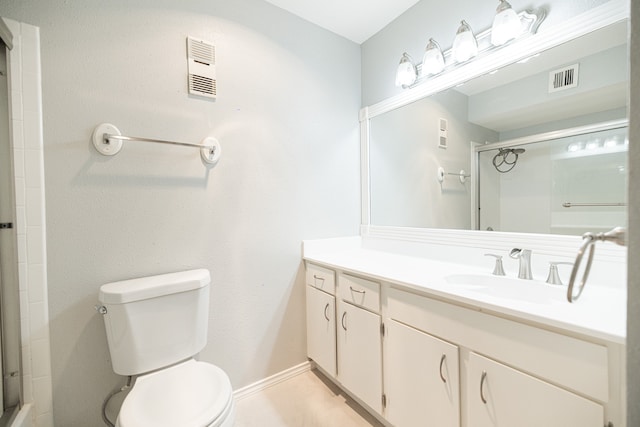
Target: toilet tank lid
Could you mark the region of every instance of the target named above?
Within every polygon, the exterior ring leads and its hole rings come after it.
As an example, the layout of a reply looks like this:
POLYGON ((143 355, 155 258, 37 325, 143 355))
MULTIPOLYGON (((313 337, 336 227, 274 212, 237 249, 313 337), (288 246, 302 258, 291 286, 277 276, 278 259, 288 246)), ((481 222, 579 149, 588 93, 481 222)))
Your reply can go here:
POLYGON ((192 270, 139 278, 109 283, 101 286, 99 293, 99 301, 104 304, 122 304, 135 301, 153 298, 161 296, 198 289, 209 285, 210 281, 210 275, 208 270, 204 269, 192 270))

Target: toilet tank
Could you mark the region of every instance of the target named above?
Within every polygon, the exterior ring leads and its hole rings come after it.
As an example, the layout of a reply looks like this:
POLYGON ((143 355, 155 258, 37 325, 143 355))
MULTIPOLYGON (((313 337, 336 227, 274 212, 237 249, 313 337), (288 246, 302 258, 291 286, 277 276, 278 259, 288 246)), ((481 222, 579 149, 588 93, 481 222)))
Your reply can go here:
POLYGON ((207 338, 210 275, 208 270, 200 269, 109 283, 100 287, 99 298, 101 304, 113 369, 119 375, 136 375, 165 367, 196 355, 205 346, 207 338))

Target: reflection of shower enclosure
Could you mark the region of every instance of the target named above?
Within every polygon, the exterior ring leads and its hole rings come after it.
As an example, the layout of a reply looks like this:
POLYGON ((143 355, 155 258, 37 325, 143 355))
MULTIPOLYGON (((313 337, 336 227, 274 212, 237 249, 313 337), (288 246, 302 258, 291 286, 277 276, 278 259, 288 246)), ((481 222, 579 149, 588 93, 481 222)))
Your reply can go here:
POLYGON ((628 141, 626 124, 620 122, 557 132, 500 143, 494 148, 489 145, 478 148, 478 228, 482 230, 491 229, 498 231, 547 233, 552 234, 581 234, 587 231, 605 231, 616 225, 626 224, 627 175, 626 170, 628 141), (517 162, 508 172, 496 170, 496 156, 501 159, 499 150, 507 148, 516 149, 526 148, 525 152, 520 152, 517 162))

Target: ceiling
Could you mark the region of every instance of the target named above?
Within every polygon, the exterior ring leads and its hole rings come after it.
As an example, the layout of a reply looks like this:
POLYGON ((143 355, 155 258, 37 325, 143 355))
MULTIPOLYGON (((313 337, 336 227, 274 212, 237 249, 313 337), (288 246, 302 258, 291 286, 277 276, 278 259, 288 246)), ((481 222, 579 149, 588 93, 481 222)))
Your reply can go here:
POLYGON ((420 0, 326 0, 322 1, 312 0, 264 0, 328 30, 355 42, 361 44, 420 0))

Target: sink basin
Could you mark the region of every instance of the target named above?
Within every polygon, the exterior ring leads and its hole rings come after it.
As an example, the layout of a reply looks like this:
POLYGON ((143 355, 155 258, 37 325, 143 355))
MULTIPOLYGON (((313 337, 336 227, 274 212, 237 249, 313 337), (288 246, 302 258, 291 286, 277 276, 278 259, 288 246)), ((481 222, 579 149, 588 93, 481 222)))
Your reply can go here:
POLYGON ((527 303, 543 304, 558 303, 566 301, 566 286, 550 285, 544 282, 491 275, 471 274, 457 274, 444 277, 446 283, 454 286, 463 293, 469 293, 477 295, 483 295, 501 299, 521 301, 527 303))

